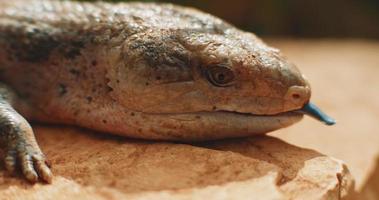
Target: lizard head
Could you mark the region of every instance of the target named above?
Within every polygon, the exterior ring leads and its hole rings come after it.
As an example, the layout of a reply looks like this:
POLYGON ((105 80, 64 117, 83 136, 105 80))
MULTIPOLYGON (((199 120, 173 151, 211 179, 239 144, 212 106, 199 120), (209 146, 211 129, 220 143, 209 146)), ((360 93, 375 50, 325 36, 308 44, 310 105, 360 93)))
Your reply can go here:
POLYGON ((302 108, 310 99, 311 89, 304 77, 295 66, 282 56, 279 50, 269 47, 252 34, 243 32, 224 34, 217 34, 205 32, 187 31, 162 31, 137 35, 130 39, 124 47, 124 53, 125 64, 117 68, 118 83, 113 83, 112 88, 119 90, 112 95, 121 95, 115 98, 122 100, 124 105, 133 110, 149 113, 170 113, 226 111, 262 115, 272 115, 302 108), (122 98, 125 94, 129 98, 122 98))
MULTIPOLYGON (((299 70, 282 55, 279 50, 268 46, 252 34, 233 29, 224 29, 221 33, 216 31, 174 30, 147 31, 130 37, 123 46, 123 61, 111 71, 110 85, 113 89, 112 97, 128 109, 147 114, 163 114, 168 117, 185 115, 185 118, 207 116, 206 124, 210 124, 217 131, 216 124, 231 124, 230 132, 265 132, 288 126, 300 120, 303 115, 297 112, 292 112, 303 108, 309 102, 311 94, 310 86, 299 70)), ((197 130, 201 129, 200 125, 197 130)))
POLYGON ((199 83, 206 92, 214 95, 210 100, 210 104, 215 110, 232 111, 240 113, 249 113, 257 115, 272 115, 302 108, 309 101, 311 94, 311 90, 309 84, 299 70, 282 55, 278 49, 269 47, 251 33, 238 32, 231 32, 220 35, 208 34, 192 34, 187 37, 189 41, 189 48, 196 52, 198 63, 199 77, 199 83))

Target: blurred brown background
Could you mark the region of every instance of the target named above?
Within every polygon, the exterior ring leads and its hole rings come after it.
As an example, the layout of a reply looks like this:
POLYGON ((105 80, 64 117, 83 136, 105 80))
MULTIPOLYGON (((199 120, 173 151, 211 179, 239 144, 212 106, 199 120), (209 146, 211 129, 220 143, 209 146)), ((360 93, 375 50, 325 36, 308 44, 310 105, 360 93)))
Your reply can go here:
MULTIPOLYGON (((209 0, 205 1, 183 0, 146 0, 149 2, 168 2, 195 7, 220 17, 233 24, 245 30, 251 31, 261 36, 302 37, 327 37, 332 38, 341 37, 348 38, 352 37, 367 38, 374 38, 379 39, 379 0, 280 0, 209 0)), ((112 1, 126 1, 124 0, 109 0, 112 1)))

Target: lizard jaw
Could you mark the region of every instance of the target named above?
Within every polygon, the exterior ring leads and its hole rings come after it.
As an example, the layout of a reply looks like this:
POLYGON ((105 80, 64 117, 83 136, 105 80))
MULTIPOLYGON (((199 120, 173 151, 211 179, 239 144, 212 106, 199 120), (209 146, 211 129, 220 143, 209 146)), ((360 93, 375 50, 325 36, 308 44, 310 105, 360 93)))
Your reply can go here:
MULTIPOLYGON (((324 123, 329 126, 335 125, 336 124, 336 120, 329 116, 325 113, 319 108, 314 104, 310 102, 306 103, 301 109, 297 110, 275 114, 278 115, 286 113, 295 113, 307 115, 319 121, 324 123)), ((276 116, 274 115, 257 115, 250 113, 244 113, 236 112, 231 112, 233 113, 243 114, 247 115, 260 116, 276 116)), ((222 111, 225 112, 230 112, 232 111, 222 111)))
POLYGON ((223 111, 216 111, 212 112, 200 112, 188 113, 166 114, 148 114, 144 113, 145 120, 150 122, 149 130, 158 135, 157 139, 180 141, 196 141, 213 140, 229 138, 245 137, 263 134, 276 130, 287 127, 301 120, 304 114, 296 112, 287 112, 274 115, 257 115, 246 113, 242 113, 223 111))
POLYGON ((180 141, 184 142, 214 140, 232 138, 246 137, 263 134, 279 129, 287 127, 301 120, 304 114, 296 112, 287 112, 275 115, 255 115, 248 113, 242 113, 223 111, 206 111, 186 113, 146 113, 128 110, 126 111, 121 108, 116 107, 113 109, 105 109, 102 115, 96 116, 92 122, 88 123, 88 120, 78 121, 75 124, 100 131, 107 132, 133 138, 172 141, 180 141), (106 123, 100 123, 104 116, 109 116, 106 123))
MULTIPOLYGON (((92 123, 86 124, 82 123, 78 123, 78 125, 102 131, 134 138, 173 141, 180 141, 185 142, 196 141, 213 140, 231 138, 246 137, 263 134, 283 128, 287 127, 298 122, 303 118, 304 114, 316 116, 319 109, 309 108, 309 105, 299 110, 294 110, 273 115, 258 115, 250 113, 243 113, 231 111, 205 111, 182 113, 148 113, 126 110, 122 106, 111 109, 105 109, 102 115, 98 117, 96 123, 92 123), (107 120, 107 124, 97 122, 102 120, 104 116, 110 116, 107 120)), ((88 123, 88 120, 83 121, 88 123)))
MULTIPOLYGON (((102 115, 97 116, 93 123, 77 123, 77 125, 115 134, 134 138, 185 142, 198 141, 213 140, 231 138, 246 137, 263 134, 283 128, 287 127, 300 121, 305 114, 315 116, 320 109, 310 109, 306 106, 302 109, 285 112, 273 115, 258 115, 250 113, 243 113, 231 111, 205 111, 182 113, 148 113, 126 110, 122 106, 111 109, 108 108, 103 110, 102 115), (107 120, 107 124, 100 123, 104 116, 110 116, 107 120)), ((83 121, 88 122, 88 120, 83 121)))
POLYGON ((158 122, 153 124, 152 130, 159 135, 167 135, 168 132, 172 138, 163 138, 169 140, 197 141, 229 138, 242 137, 268 133, 268 132, 287 127, 301 120, 304 115, 308 115, 326 123, 327 125, 331 125, 335 123, 333 119, 329 117, 313 104, 307 103, 302 109, 285 112, 273 115, 257 115, 250 113, 243 113, 230 111, 196 112, 192 113, 162 114, 144 114, 154 118, 153 121, 158 122))

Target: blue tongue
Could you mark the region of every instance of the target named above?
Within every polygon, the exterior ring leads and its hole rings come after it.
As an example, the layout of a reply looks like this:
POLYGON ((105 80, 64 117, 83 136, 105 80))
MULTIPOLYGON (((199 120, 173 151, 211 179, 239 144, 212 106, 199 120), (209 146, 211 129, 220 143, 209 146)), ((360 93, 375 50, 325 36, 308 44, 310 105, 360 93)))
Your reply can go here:
POLYGON ((323 112, 315 105, 311 103, 307 103, 303 108, 299 110, 299 112, 310 116, 318 120, 323 122, 327 125, 333 125, 337 122, 335 120, 327 115, 323 112))

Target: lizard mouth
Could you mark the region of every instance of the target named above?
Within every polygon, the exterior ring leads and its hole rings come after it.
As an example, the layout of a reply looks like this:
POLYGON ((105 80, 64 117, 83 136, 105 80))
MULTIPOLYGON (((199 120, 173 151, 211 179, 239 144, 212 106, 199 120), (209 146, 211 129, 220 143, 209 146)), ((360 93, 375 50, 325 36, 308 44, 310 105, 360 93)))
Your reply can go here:
POLYGON ((305 104, 302 109, 297 110, 289 111, 272 115, 258 115, 250 113, 246 113, 233 111, 226 111, 222 110, 216 112, 233 113, 239 115, 243 115, 248 116, 268 118, 272 117, 287 116, 306 115, 311 117, 327 125, 331 126, 337 123, 336 122, 333 118, 332 118, 326 114, 319 108, 314 104, 309 102, 310 103, 305 104))
MULTIPOLYGON (((315 105, 308 103, 302 109, 285 112, 273 115, 257 115, 250 113, 244 113, 229 111, 218 111, 212 112, 208 111, 184 113, 142 113, 136 114, 144 122, 145 132, 149 134, 149 138, 153 137, 156 139, 160 139, 178 141, 198 141, 231 138, 243 137, 262 134, 284 128, 296 123, 302 119, 305 114, 316 118, 330 125, 336 122, 326 115, 319 109, 315 105)), ((136 127, 135 129, 141 128, 140 126, 130 125, 130 127, 136 127)), ((122 130, 117 130, 113 132, 122 132, 122 130)), ((145 136, 141 134, 140 138, 145 138, 145 136)), ((121 126, 111 126, 119 128, 121 126)), ((124 124, 120 122, 119 124, 124 124)))

